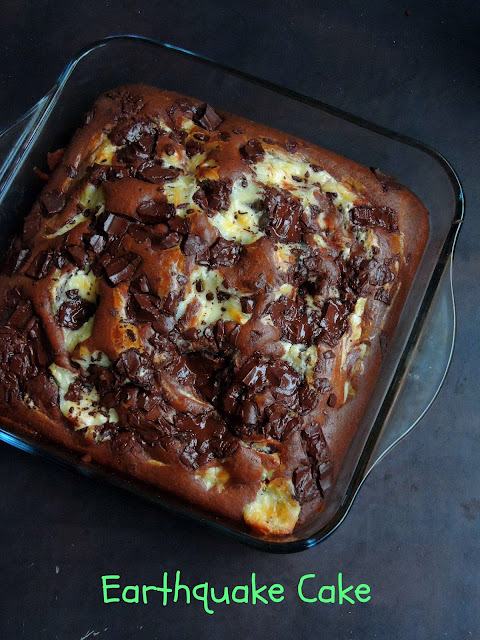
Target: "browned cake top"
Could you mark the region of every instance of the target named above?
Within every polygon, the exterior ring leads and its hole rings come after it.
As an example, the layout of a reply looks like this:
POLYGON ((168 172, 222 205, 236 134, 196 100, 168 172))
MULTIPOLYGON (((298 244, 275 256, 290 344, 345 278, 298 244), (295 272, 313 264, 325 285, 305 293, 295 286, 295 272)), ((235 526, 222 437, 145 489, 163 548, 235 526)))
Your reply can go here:
MULTIPOLYGON (((404 238, 395 209, 370 196, 367 186, 328 157, 325 166, 320 149, 179 95, 136 85, 102 95, 74 138, 24 224, 23 234, 14 241, 0 279, 2 303, 0 337, 0 397, 7 403, 28 408, 32 416, 46 416, 74 434, 76 444, 111 465, 130 455, 128 472, 149 478, 137 469, 148 464, 158 470, 157 482, 221 512, 240 515, 257 530, 278 535, 292 532, 304 504, 317 511, 332 480, 333 467, 322 429, 325 411, 336 411, 354 396, 370 346, 397 291, 404 260, 404 238)), ((372 190, 385 193, 401 188, 382 174, 370 175, 372 190)))

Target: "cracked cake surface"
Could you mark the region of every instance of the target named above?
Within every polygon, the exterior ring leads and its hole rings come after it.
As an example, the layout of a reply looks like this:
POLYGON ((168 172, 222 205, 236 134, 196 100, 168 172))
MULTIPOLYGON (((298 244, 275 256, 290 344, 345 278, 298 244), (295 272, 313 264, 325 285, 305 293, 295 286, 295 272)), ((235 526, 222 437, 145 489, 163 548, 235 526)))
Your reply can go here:
POLYGON ((37 433, 119 471, 267 535, 288 535, 322 509, 372 390, 384 347, 394 328, 428 237, 428 215, 418 198, 392 178, 286 134, 218 110, 200 100, 139 84, 106 92, 96 102, 66 149, 50 155, 52 173, 7 254, 0 276, 0 403, 3 421, 37 433))

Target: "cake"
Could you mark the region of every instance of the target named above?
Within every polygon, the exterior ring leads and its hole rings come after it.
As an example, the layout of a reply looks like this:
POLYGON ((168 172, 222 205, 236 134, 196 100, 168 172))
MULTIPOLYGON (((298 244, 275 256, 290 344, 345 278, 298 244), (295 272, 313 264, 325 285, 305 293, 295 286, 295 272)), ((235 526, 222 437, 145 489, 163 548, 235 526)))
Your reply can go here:
POLYGON ((115 89, 100 96, 65 150, 50 155, 52 172, 5 258, 0 277, 0 410, 4 426, 52 441, 96 464, 244 526, 255 534, 274 537, 290 535, 322 510, 375 385, 376 375, 428 239, 428 214, 417 197, 391 177, 286 134, 218 110, 200 100, 139 84, 115 89))

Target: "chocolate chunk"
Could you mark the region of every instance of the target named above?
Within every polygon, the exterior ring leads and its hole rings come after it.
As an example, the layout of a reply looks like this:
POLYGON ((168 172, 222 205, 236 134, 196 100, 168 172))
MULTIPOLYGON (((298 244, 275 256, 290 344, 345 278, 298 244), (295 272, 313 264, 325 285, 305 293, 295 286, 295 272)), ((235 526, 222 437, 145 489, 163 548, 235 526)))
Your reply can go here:
POLYGON ((390 293, 389 289, 379 288, 375 293, 375 297, 374 295, 375 300, 381 301, 383 303, 389 306, 391 302, 390 297, 390 293))
POLYGON ((10 311, 14 308, 19 304, 23 297, 22 291, 19 288, 15 287, 13 289, 9 289, 5 292, 4 297, 4 304, 0 307, 8 307, 10 311))
POLYGON ((291 411, 284 404, 277 402, 266 409, 266 413, 268 418, 268 422, 265 428, 265 434, 280 441, 286 440, 295 428, 298 427, 299 422, 297 417, 293 416, 291 411))
POLYGON ((252 138, 247 143, 240 147, 240 153, 244 161, 248 164, 252 163, 256 163, 264 158, 264 150, 260 142, 256 139, 252 138))
POLYGON ((346 299, 353 302, 359 295, 368 294, 369 269, 374 269, 376 262, 369 262, 363 259, 363 249, 359 258, 355 257, 355 243, 351 250, 351 259, 347 262, 340 257, 337 258, 335 262, 340 272, 339 287, 343 292, 346 299))
POLYGON ((161 241, 156 244, 156 248, 160 250, 166 250, 172 248, 176 246, 180 243, 181 239, 181 235, 175 232, 172 232, 165 236, 161 241))
POLYGON ((395 279, 395 275, 388 267, 384 265, 380 265, 376 266, 376 263, 374 267, 370 269, 369 280, 370 284, 377 286, 381 286, 385 284, 389 284, 391 282, 395 279))
POLYGON ((156 321, 161 311, 161 302, 159 298, 147 293, 133 293, 133 305, 129 306, 129 310, 137 322, 142 322, 156 321))
POLYGON ((398 226, 395 211, 389 207, 383 207, 368 205, 360 205, 350 209, 350 215, 353 223, 357 225, 371 227, 378 227, 386 229, 390 233, 398 230, 398 226))
POLYGON ((188 158, 191 158, 198 154, 203 153, 204 149, 204 146, 199 142, 195 140, 191 140, 186 143, 186 154, 188 158))
POLYGON ((306 455, 308 456, 313 480, 321 496, 324 497, 324 488, 326 489, 330 486, 333 472, 333 468, 329 460, 329 454, 325 439, 322 433, 311 424, 301 433, 306 455))
POLYGON ((30 300, 20 300, 16 306, 8 322, 8 325, 13 328, 19 330, 23 330, 26 326, 29 321, 32 317, 33 313, 32 305, 30 300))
POLYGON ((176 312, 179 302, 183 295, 183 290, 179 291, 181 292, 176 293, 171 291, 165 299, 163 305, 163 310, 168 314, 173 314, 176 312))
POLYGON ((335 393, 331 393, 328 398, 327 403, 329 407, 334 408, 336 408, 335 407, 337 403, 337 397, 335 393))
POLYGON ((93 363, 88 368, 89 382, 98 390, 102 400, 102 404, 108 408, 116 407, 120 400, 121 388, 116 388, 117 382, 114 372, 110 368, 106 368, 93 363))
POLYGON ((223 120, 214 110, 209 104, 202 104, 197 110, 197 112, 193 118, 196 123, 205 129, 209 131, 213 131, 220 125, 223 120))
POLYGON ((108 236, 120 236, 124 235, 127 230, 130 223, 127 219, 117 215, 113 213, 106 212, 100 216, 98 220, 98 227, 108 236))
POLYGON ((149 153, 151 150, 151 143, 145 138, 151 138, 153 143, 155 130, 155 126, 153 122, 147 119, 141 120, 123 120, 113 128, 111 132, 108 135, 113 144, 118 145, 124 145, 127 143, 141 143, 140 147, 145 151, 149 148, 149 153))
POLYGON ((244 384, 257 390, 263 389, 267 382, 266 374, 267 370, 267 364, 258 360, 259 359, 251 357, 245 363, 235 374, 235 379, 244 383, 244 384))
POLYGON ((77 403, 80 401, 84 392, 83 385, 81 381, 77 379, 69 385, 68 389, 65 395, 65 400, 77 403))
POLYGON ((105 246, 106 243, 104 237, 98 234, 93 234, 89 240, 89 243, 95 254, 100 254, 103 250, 105 246))
POLYGON ((89 182, 96 186, 100 185, 102 182, 122 179, 130 176, 132 169, 130 168, 118 166, 108 166, 101 164, 96 164, 96 163, 87 169, 87 173, 89 177, 89 182))
POLYGON ((243 313, 248 314, 252 313, 255 306, 255 302, 253 298, 245 297, 247 296, 243 296, 240 298, 241 308, 243 313))
POLYGON ((181 462, 188 468, 193 470, 199 467, 198 453, 196 449, 198 445, 196 438, 192 437, 188 443, 184 445, 184 449, 179 458, 180 462, 181 462))
POLYGON ((4 265, 2 270, 7 276, 11 276, 18 272, 28 259, 30 255, 31 251, 29 248, 22 248, 16 240, 12 245, 9 251, 4 265))
POLYGON ((209 258, 210 263, 215 269, 219 266, 230 267, 234 265, 239 260, 242 246, 235 242, 227 240, 221 237, 214 244, 210 249, 209 258))
POLYGON ((131 432, 127 431, 123 431, 117 434, 115 428, 114 432, 114 436, 112 444, 112 451, 118 458, 120 460, 124 458, 125 454, 129 453, 133 451, 137 448, 140 448, 140 444, 136 435, 131 432))
POLYGON ((142 108, 144 103, 143 98, 139 95, 132 94, 131 92, 127 92, 123 97, 121 104, 122 113, 128 116, 131 116, 139 112, 142 108))
POLYGON ((182 124, 185 119, 192 120, 196 112, 196 108, 192 101, 187 98, 179 98, 174 101, 172 105, 168 110, 168 114, 172 120, 174 125, 174 129, 181 129, 182 124))
POLYGON ((322 329, 321 338, 325 343, 332 347, 336 345, 347 328, 348 317, 351 310, 351 305, 337 300, 330 299, 325 304, 323 310, 323 316, 320 325, 322 329))
POLYGON ((305 386, 300 389, 299 394, 299 398, 300 406, 303 412, 307 411, 311 411, 318 403, 318 394, 315 389, 305 386))
POLYGON ((285 146, 286 150, 290 153, 296 153, 298 149, 298 145, 297 141, 293 139, 290 139, 286 141, 285 146))
POLYGON ((205 193, 203 189, 199 188, 195 192, 192 197, 193 202, 197 205, 200 209, 205 210, 208 208, 208 201, 205 193))
POLYGON ((161 396, 151 393, 147 393, 141 390, 138 395, 137 404, 138 408, 148 413, 157 406, 158 406, 161 400, 161 396))
POLYGON ((164 313, 160 313, 157 317, 155 321, 153 322, 152 327, 155 332, 160 333, 166 335, 174 329, 176 321, 174 316, 164 313))
POLYGON ((54 189, 41 195, 39 199, 42 208, 42 212, 45 217, 49 218, 61 212, 65 206, 66 200, 66 194, 56 189, 54 189))
POLYGON ((298 468, 294 471, 292 479, 295 491, 295 496, 298 501, 302 505, 317 497, 318 497, 318 489, 312 474, 311 467, 303 466, 298 468))
POLYGON ((175 215, 175 207, 173 204, 163 201, 157 201, 149 200, 141 203, 136 211, 140 219, 147 224, 156 224, 161 222, 165 222, 175 215))
POLYGON ((109 167, 104 165, 95 163, 87 169, 87 173, 89 180, 89 182, 95 186, 99 186, 101 183, 106 181, 109 167))
POLYGON ((282 242, 300 242, 302 234, 300 220, 300 216, 303 211, 303 207, 298 199, 293 197, 286 191, 275 188, 266 188, 265 193, 264 205, 267 217, 264 223, 266 234, 282 242))
POLYGON ((44 411, 47 411, 59 405, 59 399, 58 386, 50 380, 46 373, 40 371, 39 374, 24 382, 24 388, 26 393, 32 400, 37 407, 44 411))
POLYGON ((293 343, 311 344, 321 331, 320 325, 321 319, 317 312, 308 313, 304 301, 300 298, 293 300, 282 295, 277 301, 268 307, 266 311, 271 315, 274 325, 280 329, 284 339, 293 343))
POLYGON ((271 362, 267 369, 267 377, 275 397, 292 396, 296 391, 300 381, 297 372, 288 364, 282 361, 271 362))
MULTIPOLYGON (((61 270, 64 268, 67 263, 68 262, 73 260, 72 256, 68 257, 67 252, 60 251, 56 256, 54 259, 53 264, 56 266, 61 270)), ((74 263, 75 265, 75 261, 73 261, 74 263)))
POLYGON ((19 382, 16 376, 12 374, 0 370, 0 401, 4 402, 5 404, 9 404, 20 399, 20 393, 19 382))
POLYGON ((190 220, 186 217, 175 216, 168 221, 169 229, 174 232, 184 235, 188 234, 190 230, 190 220))
POLYGON ((134 348, 130 348, 122 353, 115 363, 115 367, 123 379, 127 378, 133 383, 145 388, 151 388, 153 381, 153 373, 150 362, 147 357, 134 348))
POLYGON ((46 250, 40 252, 31 262, 25 272, 25 275, 37 280, 41 279, 47 276, 52 263, 53 255, 53 250, 46 250))
POLYGON ((245 400, 240 407, 239 415, 243 423, 249 425, 256 425, 259 419, 258 408, 256 404, 248 400, 245 400))
MULTIPOLYGON (((144 161, 149 158, 151 151, 147 151, 138 143, 131 143, 126 145, 120 149, 116 153, 116 160, 121 163, 124 163, 130 165, 135 165, 144 161)), ((154 141, 152 137, 151 146, 153 147, 154 141)))
POLYGON ((136 271, 142 260, 141 257, 133 253, 127 253, 112 260, 104 267, 109 281, 111 285, 115 286, 132 278, 136 271))
POLYGON ((63 327, 74 330, 79 329, 95 312, 95 304, 82 298, 76 293, 71 291, 68 292, 70 299, 61 304, 57 317, 59 324, 63 327))
POLYGON ((130 283, 130 292, 145 293, 150 293, 151 290, 150 284, 147 275, 143 273, 130 283))
POLYGON ((217 398, 219 390, 219 383, 216 377, 217 373, 222 371, 225 365, 225 358, 206 352, 197 351, 187 356, 187 364, 194 377, 192 383, 197 392, 210 403, 217 398))
POLYGON ((27 343, 23 336, 19 332, 12 328, 8 327, 0 327, 0 369, 17 376, 19 380, 30 379, 38 374, 33 351, 32 345, 27 343))
POLYGON ((223 390, 221 398, 221 403, 223 412, 227 415, 230 416, 234 414, 236 409, 237 403, 243 394, 244 394, 245 388, 243 384, 235 383, 223 390))
POLYGON ((182 245, 182 249, 183 253, 187 256, 191 256, 199 254, 208 246, 208 243, 203 239, 196 235, 188 235, 182 245))
POLYGON ((147 182, 157 184, 161 184, 168 181, 173 181, 180 175, 181 171, 178 169, 170 167, 168 168, 164 168, 159 164, 155 164, 151 162, 147 162, 140 166, 136 176, 147 182))
POLYGON ((226 211, 230 205, 230 197, 232 189, 232 184, 230 180, 204 180, 201 184, 201 190, 203 191, 204 197, 197 191, 194 195, 194 201, 201 209, 210 209, 214 211, 226 211))
MULTIPOLYGON (((86 252, 84 247, 79 245, 69 245, 65 248, 74 264, 80 269, 85 269, 87 265, 88 261, 88 256, 86 252)), ((58 268, 61 268, 60 264, 58 268)))

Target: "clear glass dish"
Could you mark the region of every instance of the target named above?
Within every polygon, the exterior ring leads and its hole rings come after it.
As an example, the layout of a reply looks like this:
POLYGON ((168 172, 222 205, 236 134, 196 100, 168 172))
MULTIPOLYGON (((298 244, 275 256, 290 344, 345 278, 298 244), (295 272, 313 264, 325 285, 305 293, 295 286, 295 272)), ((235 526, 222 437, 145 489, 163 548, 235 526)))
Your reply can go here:
POLYGON ((436 397, 448 369, 454 344, 455 316, 451 277, 453 250, 464 213, 462 188, 454 171, 440 154, 420 143, 362 120, 312 99, 228 68, 194 54, 163 43, 135 36, 114 36, 94 44, 77 55, 68 65, 50 91, 20 119, 0 135, 0 253, 4 252, 13 234, 32 205, 41 185, 32 170, 34 166, 44 167, 47 152, 65 145, 96 97, 104 91, 122 84, 142 82, 200 98, 219 108, 290 133, 366 165, 379 167, 417 194, 430 212, 431 233, 425 253, 379 372, 374 392, 352 442, 339 475, 327 498, 325 507, 315 520, 288 537, 272 539, 253 534, 241 525, 222 519, 153 488, 125 478, 42 439, 17 433, 6 427, 0 428, 0 438, 18 447, 66 463, 87 474, 93 474, 130 490, 182 515, 198 519, 241 541, 270 552, 289 552, 302 550, 320 542, 341 523, 367 474, 418 422, 436 397))

